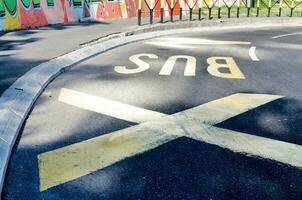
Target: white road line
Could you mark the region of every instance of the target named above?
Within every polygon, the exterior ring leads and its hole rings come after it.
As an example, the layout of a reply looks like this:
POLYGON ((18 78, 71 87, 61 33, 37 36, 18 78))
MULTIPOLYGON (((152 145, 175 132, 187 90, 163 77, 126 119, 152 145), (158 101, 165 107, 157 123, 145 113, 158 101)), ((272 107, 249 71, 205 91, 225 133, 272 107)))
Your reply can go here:
POLYGON ((143 122, 157 120, 166 115, 161 113, 160 113, 133 106, 103 98, 102 97, 98 97, 91 95, 68 89, 62 88, 58 99, 59 101, 84 109, 100 113, 120 119, 137 123, 141 123, 143 122))
POLYGON ((257 46, 254 46, 250 47, 249 51, 249 55, 252 60, 255 61, 259 61, 259 59, 257 57, 255 53, 256 47, 257 46))
POLYGON ((293 33, 285 34, 274 36, 271 38, 275 39, 283 37, 297 35, 301 35, 302 33, 298 32, 293 33))
POLYGON ((162 38, 154 39, 150 41, 145 42, 145 44, 149 44, 157 46, 175 48, 195 48, 199 47, 196 45, 250 45, 251 43, 252 42, 242 41, 232 41, 216 40, 202 39, 198 38, 178 37, 164 37, 162 38))
POLYGON ((245 41, 241 41, 223 40, 214 40, 197 38, 181 37, 165 37, 161 38, 155 39, 156 40, 164 42, 169 41, 169 42, 185 44, 192 44, 209 45, 247 45, 251 44, 251 42, 245 41))
MULTIPOLYGON (((249 110, 282 97, 275 95, 251 94, 245 94, 239 93, 215 100, 188 110, 171 115, 165 115, 158 120, 143 123, 135 126, 96 137, 92 139, 47 152, 38 155, 39 162, 40 188, 41 191, 91 173, 95 171, 109 166, 128 157, 150 150, 179 137, 187 137, 229 149, 235 152, 239 152, 270 159, 302 168, 302 146, 258 136, 215 127, 213 125, 249 110)), ((122 104, 121 108, 130 111, 133 106, 122 104)), ((119 111, 114 107, 121 103, 110 101, 113 105, 115 111, 119 111)), ((142 109, 148 116, 150 111, 142 109)), ((115 113, 119 117, 119 113, 115 113)))

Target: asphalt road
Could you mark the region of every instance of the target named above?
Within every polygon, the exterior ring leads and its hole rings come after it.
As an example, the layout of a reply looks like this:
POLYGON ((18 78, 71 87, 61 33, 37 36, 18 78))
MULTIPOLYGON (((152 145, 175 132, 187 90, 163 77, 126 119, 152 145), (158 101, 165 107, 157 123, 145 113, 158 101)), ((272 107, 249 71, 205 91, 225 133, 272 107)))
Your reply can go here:
POLYGON ((272 27, 253 29, 241 29, 173 35, 126 45, 96 56, 77 65, 52 82, 38 100, 26 123, 12 155, 7 174, 3 195, 3 199, 300 199, 302 190, 302 165, 301 156, 302 134, 300 126, 302 122, 302 71, 301 64, 302 36, 300 27, 272 27))

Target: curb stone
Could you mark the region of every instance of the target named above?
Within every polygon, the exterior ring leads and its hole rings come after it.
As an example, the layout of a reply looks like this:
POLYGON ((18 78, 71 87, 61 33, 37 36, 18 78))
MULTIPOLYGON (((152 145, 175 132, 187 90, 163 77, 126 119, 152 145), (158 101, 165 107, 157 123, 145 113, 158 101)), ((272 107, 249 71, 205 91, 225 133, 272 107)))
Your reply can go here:
POLYGON ((274 18, 274 20, 265 18, 259 18, 256 20, 251 20, 252 18, 243 22, 238 20, 231 20, 227 21, 219 20, 205 21, 181 22, 161 24, 157 24, 153 26, 147 26, 131 31, 111 35, 97 39, 85 44, 81 48, 41 64, 33 68, 22 76, 3 93, 0 99, 0 195, 2 191, 5 175, 11 152, 17 138, 20 130, 34 103, 49 83, 58 76, 76 64, 108 50, 130 43, 167 35, 179 33, 185 33, 199 31, 215 31, 225 29, 248 28, 253 28, 269 26, 279 26, 281 25, 302 26, 302 18, 274 18))

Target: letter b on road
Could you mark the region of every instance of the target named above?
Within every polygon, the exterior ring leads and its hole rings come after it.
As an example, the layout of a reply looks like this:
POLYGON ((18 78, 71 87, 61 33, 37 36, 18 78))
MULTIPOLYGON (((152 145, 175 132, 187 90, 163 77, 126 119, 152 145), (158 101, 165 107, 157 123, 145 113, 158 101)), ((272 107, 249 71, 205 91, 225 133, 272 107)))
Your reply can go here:
POLYGON ((237 65, 235 61, 232 57, 211 57, 207 59, 207 62, 209 65, 207 69, 207 70, 211 75, 222 78, 237 79, 245 79, 245 77, 237 65), (228 72, 224 72, 221 70, 226 69, 228 70, 228 72))

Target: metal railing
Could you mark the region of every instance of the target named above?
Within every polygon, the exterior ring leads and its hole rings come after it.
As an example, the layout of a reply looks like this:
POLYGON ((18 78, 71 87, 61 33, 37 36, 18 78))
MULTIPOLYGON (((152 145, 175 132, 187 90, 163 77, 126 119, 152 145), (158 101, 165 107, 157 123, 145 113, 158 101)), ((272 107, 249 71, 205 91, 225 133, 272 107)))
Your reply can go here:
POLYGON ((275 16, 279 17, 284 16, 292 17, 295 16, 302 16, 302 0, 138 0, 138 25, 142 25, 142 18, 149 17, 149 22, 151 25, 154 21, 154 18, 158 16, 160 24, 164 22, 165 17, 168 18, 168 21, 174 21, 174 17, 179 17, 179 20, 183 20, 183 16, 186 15, 191 22, 193 19, 193 15, 198 15, 197 19, 200 20, 204 19, 206 17, 210 19, 215 17, 220 18, 225 17, 229 18, 234 17, 257 17, 264 16, 268 17, 275 16))

